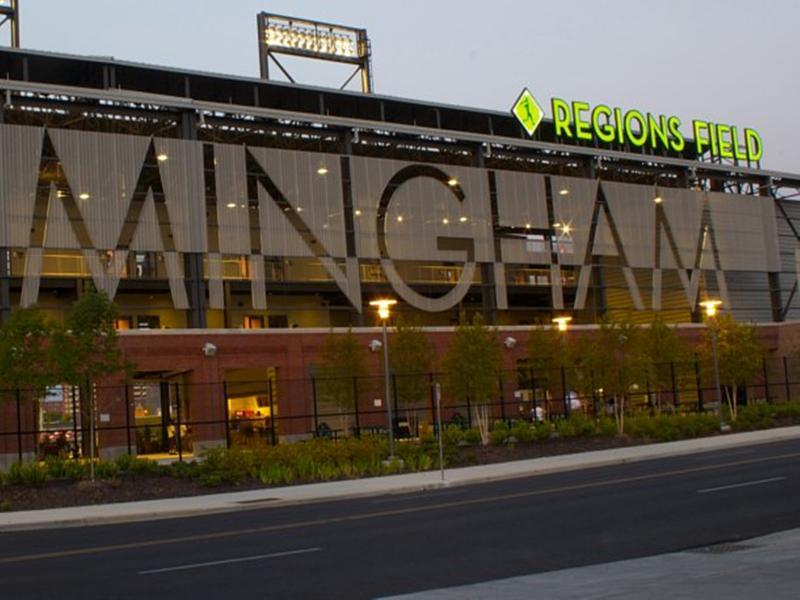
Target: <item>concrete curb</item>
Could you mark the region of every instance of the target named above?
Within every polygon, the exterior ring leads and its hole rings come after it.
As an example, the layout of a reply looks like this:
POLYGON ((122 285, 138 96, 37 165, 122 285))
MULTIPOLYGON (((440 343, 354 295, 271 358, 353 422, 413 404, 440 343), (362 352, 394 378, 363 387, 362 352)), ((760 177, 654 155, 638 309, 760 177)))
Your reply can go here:
POLYGON ((185 517, 216 513, 390 494, 397 494, 430 491, 445 487, 526 477, 568 471, 615 465, 751 445, 772 443, 800 438, 800 426, 774 429, 671 442, 508 462, 446 470, 446 481, 441 481, 439 470, 363 479, 331 482, 178 498, 18 512, 0 513, 0 532, 7 531, 84 526, 185 517))

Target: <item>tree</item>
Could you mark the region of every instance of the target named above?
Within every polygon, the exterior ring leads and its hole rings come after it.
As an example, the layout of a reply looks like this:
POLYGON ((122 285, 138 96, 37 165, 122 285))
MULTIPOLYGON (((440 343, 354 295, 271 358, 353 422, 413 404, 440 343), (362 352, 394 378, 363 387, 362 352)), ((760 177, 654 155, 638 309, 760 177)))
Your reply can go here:
POLYGON ((67 316, 64 329, 57 330, 53 340, 53 354, 60 380, 78 387, 80 391, 81 416, 84 423, 88 421, 90 430, 89 439, 83 441, 83 451, 88 453, 91 460, 91 473, 93 479, 93 474, 96 441, 94 431, 96 413, 94 387, 99 379, 129 370, 129 365, 124 361, 115 324, 117 309, 105 292, 92 289, 86 293, 75 303, 67 316))
POLYGON ((720 381, 729 407, 731 417, 734 422, 737 418, 737 400, 739 388, 749 383, 758 375, 763 364, 765 349, 755 327, 751 325, 739 323, 730 315, 723 314, 707 321, 700 350, 705 373, 713 381, 714 376, 712 336, 716 331, 717 339, 717 351, 720 381))
POLYGON ((430 372, 433 358, 433 351, 427 337, 416 323, 398 319, 396 326, 389 339, 389 355, 391 370, 394 376, 396 394, 395 401, 399 407, 402 403, 406 405, 413 404, 427 397, 430 391, 428 376, 430 372))
POLYGON ((5 393, 12 392, 16 398, 24 394, 35 400, 41 397, 48 386, 55 384, 57 380, 53 362, 51 339, 55 327, 36 306, 16 309, 0 330, 0 385, 5 393))
POLYGON ((480 314, 475 314, 471 324, 464 320, 457 328, 443 362, 447 378, 446 383, 452 394, 459 399, 472 403, 474 419, 480 431, 482 443, 486 446, 489 442, 489 405, 492 395, 497 392, 501 363, 501 350, 496 330, 485 326, 483 318, 480 314))
POLYGON ((345 429, 349 429, 349 413, 353 412, 357 401, 357 391, 355 381, 366 376, 367 372, 365 357, 365 349, 349 328, 346 333, 340 334, 331 332, 325 339, 320 350, 319 379, 319 391, 322 397, 334 403, 344 413, 345 429))
POLYGON ((604 395, 612 398, 616 425, 618 433, 624 433, 624 419, 626 402, 632 391, 646 381, 648 360, 642 348, 644 338, 642 329, 627 319, 618 320, 611 316, 601 319, 599 330, 586 345, 585 356, 585 364, 595 375, 595 385, 603 389, 604 395))
MULTIPOLYGON (((689 361, 691 357, 689 346, 677 333, 675 329, 666 324, 661 315, 656 315, 649 328, 641 331, 641 350, 646 361, 646 376, 648 385, 658 391, 673 388, 673 380, 684 379, 675 366, 689 361)), ((660 412, 660 401, 657 408, 660 412)))

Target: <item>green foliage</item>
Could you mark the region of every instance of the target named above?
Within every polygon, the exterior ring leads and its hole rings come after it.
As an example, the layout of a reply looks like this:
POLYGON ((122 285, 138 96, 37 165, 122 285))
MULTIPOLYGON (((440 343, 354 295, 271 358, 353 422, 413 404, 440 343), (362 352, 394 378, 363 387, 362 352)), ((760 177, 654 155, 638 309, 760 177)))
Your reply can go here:
POLYGON ((463 440, 466 444, 474 445, 482 443, 482 435, 480 431, 476 428, 470 428, 464 431, 463 440))
POLYGON ((716 415, 696 414, 686 415, 662 415, 654 417, 645 416, 629 417, 627 425, 627 434, 632 437, 644 438, 655 441, 669 441, 696 437, 713 434, 719 430, 719 419, 716 415))
MULTIPOLYGON (((139 475, 160 473, 160 466, 157 462, 147 459, 125 454, 118 457, 114 461, 120 473, 132 475, 139 475)), ((178 463, 182 465, 187 463, 178 463)))
POLYGON ((736 399, 738 388, 747 384, 760 372, 765 351, 764 345, 753 325, 737 323, 733 317, 727 314, 721 314, 707 322, 700 350, 704 371, 708 380, 713 381, 714 376, 712 343, 714 334, 716 334, 720 383, 725 389, 732 418, 736 421, 738 409, 736 399))
POLYGON ((95 461, 95 474, 98 479, 115 479, 119 474, 119 470, 117 465, 114 461, 104 460, 100 459, 100 460, 95 461))
POLYGON ((510 430, 505 421, 496 421, 492 427, 490 434, 490 443, 494 445, 500 445, 506 442, 510 435, 510 430))
POLYGON ((45 464, 16 462, 9 469, 6 475, 6 479, 8 483, 12 484, 32 486, 39 486, 45 483, 49 474, 45 464))
POLYGON ((673 366, 689 361, 691 357, 691 351, 688 345, 677 333, 676 329, 666 324, 660 315, 656 315, 649 328, 642 331, 639 350, 642 354, 645 361, 646 371, 645 375, 652 390, 667 390, 672 388, 672 378, 674 369, 677 384, 686 383, 677 379, 681 379, 681 371, 673 366))
POLYGON ((364 348, 352 331, 348 329, 347 333, 341 334, 332 332, 327 335, 320 350, 319 378, 317 382, 318 393, 323 400, 331 401, 343 411, 351 411, 355 408, 356 394, 353 382, 354 378, 364 378, 367 373, 364 348))
POLYGON ((625 401, 635 388, 644 388, 647 379, 650 362, 643 348, 646 342, 646 336, 641 328, 628 319, 619 319, 608 315, 601 320, 599 330, 588 340, 582 353, 584 358, 584 368, 592 374, 595 387, 603 389, 605 395, 614 399, 615 418, 618 433, 623 433, 624 429, 625 401))
POLYGON ((0 499, 0 512, 7 512, 11 511, 12 507, 12 505, 10 499, 0 499))
POLYGON ((390 367, 395 379, 396 399, 398 406, 412 405, 418 402, 426 400, 430 394, 428 373, 432 370, 433 351, 427 337, 418 325, 403 318, 398 318, 396 326, 389 339, 389 350, 390 367))
POLYGON ((478 427, 483 445, 489 443, 489 415, 488 404, 498 389, 502 356, 496 330, 485 326, 481 314, 475 314, 471 324, 464 321, 457 327, 444 359, 444 365, 446 376, 446 386, 454 397, 464 402, 473 401, 474 421, 478 427))
POLYGON ((524 421, 515 421, 510 430, 510 435, 521 443, 528 443, 534 440, 534 430, 528 422, 524 421))
POLYGON ((781 421, 796 422, 800 422, 800 403, 796 402, 788 402, 790 403, 772 404, 754 404, 741 408, 734 426, 738 430, 753 430, 770 428, 777 425, 781 421))
POLYGON ((551 423, 547 422, 541 422, 536 424, 534 428, 534 439, 538 441, 542 441, 550 439, 553 432, 553 427, 551 423))
POLYGON ((615 422, 613 419, 606 417, 601 417, 597 425, 597 432, 600 436, 605 437, 614 437, 617 433, 617 427, 615 422))
POLYGON ((471 323, 462 322, 456 329, 449 348, 444 358, 444 368, 447 376, 446 384, 450 392, 461 401, 471 400, 476 403, 487 403, 497 391, 501 364, 501 348, 498 342, 496 330, 485 326, 482 315, 476 314, 471 323))
POLYGON ((56 331, 53 340, 54 357, 58 367, 59 380, 83 387, 101 377, 125 371, 130 367, 123 359, 115 324, 118 309, 105 293, 92 289, 84 294, 73 306, 66 320, 65 329, 56 331))
POLYGON ((20 389, 36 398, 42 395, 47 387, 57 382, 51 349, 50 338, 57 325, 48 321, 42 312, 36 307, 15 309, 0 330, 0 386, 5 389, 20 389))

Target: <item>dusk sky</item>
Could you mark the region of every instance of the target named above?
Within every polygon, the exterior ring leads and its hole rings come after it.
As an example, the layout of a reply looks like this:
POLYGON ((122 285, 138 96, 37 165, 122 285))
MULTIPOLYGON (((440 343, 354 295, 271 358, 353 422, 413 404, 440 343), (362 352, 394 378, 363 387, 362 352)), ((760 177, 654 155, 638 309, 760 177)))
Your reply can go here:
MULTIPOLYGON (((68 53, 111 56, 122 60, 248 76, 258 76, 255 14, 265 11, 367 28, 372 42, 376 93, 413 99, 507 111, 523 87, 528 86, 544 105, 552 96, 679 116, 684 122, 684 134, 691 135, 690 121, 695 118, 754 128, 762 134, 765 150, 763 168, 800 174, 800 154, 794 146, 800 127, 792 115, 800 104, 797 32, 800 4, 795 0, 765 0, 759 3, 740 0, 616 0, 574 0, 568 3, 544 2, 449 0, 406 0, 402 2, 293 0, 139 0, 135 3, 106 0, 21 0, 21 41, 24 48, 68 53)), ((339 87, 350 71, 311 61, 287 61, 294 76, 303 83, 339 87)))

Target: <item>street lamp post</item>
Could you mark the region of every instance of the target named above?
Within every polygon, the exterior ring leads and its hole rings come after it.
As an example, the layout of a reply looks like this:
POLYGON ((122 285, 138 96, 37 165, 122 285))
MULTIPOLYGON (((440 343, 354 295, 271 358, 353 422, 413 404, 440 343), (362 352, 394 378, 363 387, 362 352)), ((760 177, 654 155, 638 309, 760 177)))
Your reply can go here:
POLYGON ((565 417, 569 417, 571 411, 569 395, 566 386, 566 378, 564 361, 566 354, 566 332, 567 334, 569 324, 572 320, 572 316, 561 316, 552 319, 552 322, 556 324, 558 330, 561 334, 561 344, 562 348, 561 357, 561 371, 562 397, 564 404, 564 413, 565 417))
POLYGON ((389 452, 388 461, 394 461, 394 449, 393 426, 391 395, 388 340, 387 329, 387 324, 390 314, 390 307, 395 305, 397 301, 393 299, 379 299, 370 302, 370 306, 376 307, 378 311, 378 315, 382 322, 382 327, 384 358, 385 392, 388 425, 389 447, 389 452))
POLYGON ((723 302, 719 300, 709 299, 699 303, 705 310, 706 315, 711 324, 711 331, 712 353, 714 372, 715 377, 716 397, 718 405, 719 425, 721 432, 726 430, 723 415, 723 409, 721 388, 719 371, 717 330, 716 327, 716 318, 719 307, 723 302))

